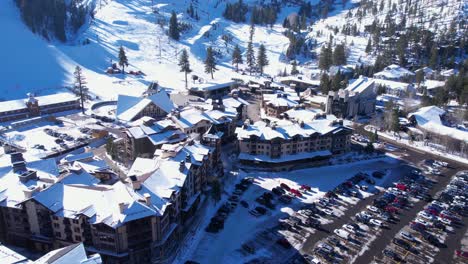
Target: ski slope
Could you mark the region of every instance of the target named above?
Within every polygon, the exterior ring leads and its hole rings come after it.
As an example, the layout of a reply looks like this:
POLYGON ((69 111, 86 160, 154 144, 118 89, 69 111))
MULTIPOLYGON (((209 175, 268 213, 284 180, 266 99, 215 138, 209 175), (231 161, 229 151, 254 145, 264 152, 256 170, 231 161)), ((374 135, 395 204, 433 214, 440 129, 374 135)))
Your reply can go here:
MULTIPOLYGON (((233 68, 230 62, 232 50, 236 43, 245 48, 248 38, 249 26, 245 24, 236 24, 222 18, 224 3, 215 8, 213 3, 209 4, 202 4, 198 7, 200 20, 196 22, 185 13, 189 1, 169 0, 160 2, 154 6, 158 14, 153 13, 152 1, 130 0, 114 0, 99 9, 94 19, 73 42, 64 44, 55 42, 49 43, 39 36, 34 34, 22 23, 19 12, 12 1, 0 1, 0 24, 9 26, 4 27, 4 32, 8 37, 5 42, 0 43, 0 58, 6 58, 0 77, 0 81, 5 92, 0 96, 1 100, 23 98, 27 92, 34 92, 38 94, 46 94, 53 93, 73 84, 73 71, 76 65, 81 65, 91 92, 101 100, 115 100, 119 94, 141 95, 151 81, 156 81, 167 90, 177 92, 185 90, 184 76, 177 65, 178 56, 183 48, 189 50, 192 73, 201 77, 207 83, 218 83, 230 80, 233 76, 233 68), (182 34, 179 42, 171 40, 166 36, 167 25, 163 28, 154 21, 160 18, 168 22, 172 9, 178 14, 179 21, 189 22, 193 25, 192 29, 182 34), (146 75, 138 76, 127 74, 107 75, 105 69, 117 60, 118 49, 121 45, 125 48, 130 65, 126 70, 140 70, 146 75), (218 70, 214 75, 214 80, 204 72, 203 60, 208 45, 218 50, 224 56, 218 59, 218 70), (233 36, 233 41, 226 46, 221 37, 225 33, 233 36), (91 44, 81 45, 86 38, 90 40, 91 44), (208 31, 210 36, 206 37, 208 31)), ((270 63, 265 72, 273 75, 284 68, 286 64, 280 62, 281 54, 287 47, 289 42, 282 34, 282 26, 278 24, 271 28, 257 26, 254 40, 256 49, 262 43, 266 46, 270 63)))

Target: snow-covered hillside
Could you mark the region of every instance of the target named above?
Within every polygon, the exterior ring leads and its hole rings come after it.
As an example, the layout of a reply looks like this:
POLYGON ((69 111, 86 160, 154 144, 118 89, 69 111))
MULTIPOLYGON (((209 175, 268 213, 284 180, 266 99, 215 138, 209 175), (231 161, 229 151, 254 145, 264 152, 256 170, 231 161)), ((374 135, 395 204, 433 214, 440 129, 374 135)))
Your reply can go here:
MULTIPOLYGON (((91 92, 103 99, 115 99, 118 94, 140 95, 151 81, 158 81, 161 86, 170 90, 185 91, 184 76, 177 65, 177 58, 183 48, 189 51, 193 74, 200 76, 207 82, 219 83, 235 77, 231 63, 231 53, 235 44, 239 44, 244 53, 249 34, 249 23, 234 23, 223 18, 222 13, 227 2, 234 2, 223 0, 203 0, 193 1, 200 17, 199 21, 190 18, 186 12, 191 0, 170 0, 154 1, 154 7, 151 0, 105 0, 98 2, 95 18, 91 24, 83 28, 81 34, 72 42, 64 44, 58 43, 49 43, 40 37, 31 33, 22 22, 18 11, 12 0, 0 1, 0 23, 2 27, 3 40, 0 44, 0 56, 3 60, 0 73, 0 80, 2 87, 1 99, 12 99, 25 97, 25 93, 32 91, 41 94, 47 94, 71 85, 73 69, 77 64, 82 67, 91 92), (111 65, 111 61, 116 62, 118 50, 121 45, 125 48, 130 65, 127 70, 141 70, 145 76, 121 75, 109 75, 104 72, 111 65), (182 34, 179 42, 169 40, 166 31, 171 11, 177 12, 179 21, 191 23, 192 28, 182 34), (215 79, 204 73, 203 61, 205 56, 205 50, 209 45, 224 56, 218 58, 219 70, 214 75, 215 79), (232 41, 226 44, 222 38, 224 34, 232 37, 232 41), (157 21, 165 21, 165 26, 161 27, 157 21), (88 39, 90 44, 82 45, 88 39)), ((270 63, 265 70, 266 74, 275 75, 289 65, 283 60, 289 41, 283 34, 282 22, 286 16, 299 10, 297 5, 288 4, 282 8, 275 25, 271 28, 267 26, 256 26, 254 41, 255 51, 261 43, 265 45, 270 63)), ((308 36, 319 44, 326 42, 333 27, 353 23, 353 19, 347 19, 348 8, 353 8, 353 13, 357 12, 356 3, 347 3, 344 7, 337 0, 336 9, 329 14, 329 18, 315 21, 308 36), (320 30, 321 36, 316 35, 320 30)), ((349 54, 348 63, 353 65, 359 61, 370 62, 374 59, 363 52, 369 36, 344 36, 340 34, 334 38, 336 43, 347 42, 349 54)), ((458 0, 424 0, 420 3, 431 4, 430 14, 439 12, 442 8, 444 13, 460 15, 452 10, 463 6, 458 0), (447 3, 440 7, 440 3, 447 3)), ((358 26, 363 27, 372 22, 374 16, 370 14, 363 18, 358 26)), ((375 15, 381 20, 385 17, 386 3, 384 10, 375 15)), ((248 4, 270 1, 244 0, 248 4)), ((315 5, 319 0, 309 1, 315 5)), ((308 63, 314 65, 315 61, 308 63)))
MULTIPOLYGON (((90 90, 102 99, 114 99, 120 94, 140 95, 151 81, 158 81, 160 85, 171 90, 185 90, 184 78, 177 65, 177 55, 184 48, 189 51, 193 74, 200 76, 207 82, 220 82, 232 79, 232 68, 230 59, 233 43, 226 47, 220 36, 229 32, 234 38, 232 42, 244 47, 248 39, 249 26, 245 24, 236 24, 221 18, 224 4, 214 7, 216 1, 205 1, 210 4, 202 4, 198 6, 200 21, 195 21, 184 14, 189 1, 171 0, 162 1, 155 5, 158 15, 152 12, 151 1, 129 0, 113 0, 98 11, 93 22, 73 44, 48 43, 40 37, 32 33, 23 25, 18 12, 12 1, 0 1, 0 23, 7 26, 4 32, 8 39, 0 44, 0 57, 6 58, 0 78, 3 89, 7 91, 1 95, 1 99, 23 98, 26 92, 34 91, 40 94, 51 93, 72 83, 72 74, 75 66, 79 65, 83 68, 90 90), (193 23, 193 29, 183 34, 179 43, 168 39, 164 29, 154 22, 159 18, 164 18, 167 22, 173 9, 179 16, 179 20, 193 23), (118 49, 121 45, 125 48, 130 65, 129 70, 141 70, 146 76, 138 77, 130 75, 108 75, 103 73, 112 61, 116 62, 118 49), (206 47, 210 45, 226 54, 219 62, 219 70, 214 75, 214 81, 204 72, 203 63, 206 47), (80 45, 85 39, 89 39, 92 44, 80 45), (205 37, 209 32, 211 37, 205 37)), ((265 43, 272 66, 267 67, 266 72, 274 74, 284 68, 284 64, 277 64, 282 52, 288 46, 288 39, 281 34, 283 30, 279 24, 271 28, 257 26, 255 36, 255 46, 265 43)))

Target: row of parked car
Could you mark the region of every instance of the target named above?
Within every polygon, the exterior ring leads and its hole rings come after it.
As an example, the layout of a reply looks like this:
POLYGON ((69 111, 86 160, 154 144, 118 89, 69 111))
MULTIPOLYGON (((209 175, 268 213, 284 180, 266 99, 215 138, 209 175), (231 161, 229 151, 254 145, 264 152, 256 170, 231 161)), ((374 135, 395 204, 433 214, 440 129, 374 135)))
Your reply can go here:
POLYGON ((236 184, 235 189, 232 194, 228 199, 228 201, 223 204, 217 211, 215 215, 211 219, 209 225, 205 229, 206 232, 215 233, 219 232, 220 230, 224 229, 224 223, 227 218, 232 211, 238 206, 239 202, 244 207, 248 208, 248 203, 244 201, 240 201, 240 198, 245 191, 247 190, 254 180, 253 178, 245 178, 240 181, 240 183, 236 184))
MULTIPOLYGON (((468 171, 455 176, 447 186, 445 190, 440 193, 434 200, 428 199, 428 203, 423 210, 418 213, 414 221, 410 222, 408 231, 402 231, 391 241, 394 245, 417 255, 418 250, 412 245, 422 243, 427 243, 433 246, 440 247, 444 244, 439 239, 437 235, 440 231, 445 231, 448 227, 452 227, 456 225, 462 224, 462 217, 468 213, 465 203, 468 197, 468 171), (415 233, 421 238, 421 242, 416 238, 415 233)), ((415 195, 418 196, 423 187, 413 184, 408 186, 406 183, 399 183, 395 185, 402 191, 410 194, 414 194, 413 190, 418 188, 419 192, 415 195)), ((385 249, 383 252, 384 255, 396 261, 402 261, 402 257, 395 251, 391 249, 385 249)), ((461 256, 463 259, 462 251, 460 251, 461 256)), ((446 166, 444 163, 440 166, 446 166)))
POLYGON ((115 119, 107 116, 102 116, 94 114, 91 114, 91 117, 95 119, 101 120, 102 122, 111 123, 115 121, 115 119))

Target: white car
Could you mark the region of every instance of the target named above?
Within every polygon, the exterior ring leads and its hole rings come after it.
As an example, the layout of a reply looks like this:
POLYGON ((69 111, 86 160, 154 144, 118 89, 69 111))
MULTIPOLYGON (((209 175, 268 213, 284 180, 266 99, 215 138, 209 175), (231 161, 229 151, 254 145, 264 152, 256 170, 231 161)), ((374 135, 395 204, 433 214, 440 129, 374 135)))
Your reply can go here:
POLYGON ((372 218, 371 220, 370 218, 370 223, 376 226, 381 227, 383 226, 383 222, 377 219, 372 218))
POLYGON ((321 210, 326 214, 330 216, 333 216, 334 215, 332 210, 328 209, 329 208, 325 208, 321 210))
POLYGON ((335 229, 334 232, 337 236, 344 239, 348 239, 350 235, 350 233, 342 229, 335 229))
POLYGON ((449 226, 453 223, 448 219, 440 217, 438 217, 438 220, 444 224, 449 226))
POLYGON ((352 232, 350 233, 355 233, 356 231, 354 227, 348 224, 346 224, 341 227, 347 231, 352 232))
POLYGON ((368 210, 375 213, 379 213, 380 210, 376 207, 374 206, 368 205, 367 208, 368 210))
POLYGON ((435 220, 433 215, 430 214, 426 212, 422 211, 418 213, 418 216, 428 221, 432 221, 435 220))
POLYGON ((416 241, 416 238, 414 236, 407 232, 403 231, 399 233, 401 237, 409 241, 414 242, 416 241))
POLYGON ((430 227, 431 225, 430 223, 418 217, 419 218, 416 218, 415 222, 419 223, 427 227, 430 227))
POLYGON ((307 255, 304 255, 304 259, 308 262, 306 263, 313 264, 320 264, 322 263, 317 257, 309 255, 305 254, 307 255))

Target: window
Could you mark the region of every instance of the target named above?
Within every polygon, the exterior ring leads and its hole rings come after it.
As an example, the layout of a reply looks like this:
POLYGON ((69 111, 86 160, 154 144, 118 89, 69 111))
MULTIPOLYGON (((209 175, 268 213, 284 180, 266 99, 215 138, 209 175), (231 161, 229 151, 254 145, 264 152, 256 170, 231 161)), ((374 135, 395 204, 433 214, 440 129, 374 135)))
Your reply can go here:
POLYGON ((74 228, 74 232, 80 232, 80 229, 78 228, 74 228))
POLYGON ((80 222, 77 220, 73 220, 71 221, 75 224, 78 224, 80 222))
POLYGON ((53 220, 58 220, 58 217, 57 216, 53 216, 53 220))
POLYGON ((81 236, 75 236, 75 240, 80 241, 81 241, 81 236))
POLYGON ((59 228, 59 224, 58 223, 54 223, 54 228, 59 228))
POLYGON ((61 232, 56 232, 55 235, 57 237, 61 237, 61 232))

